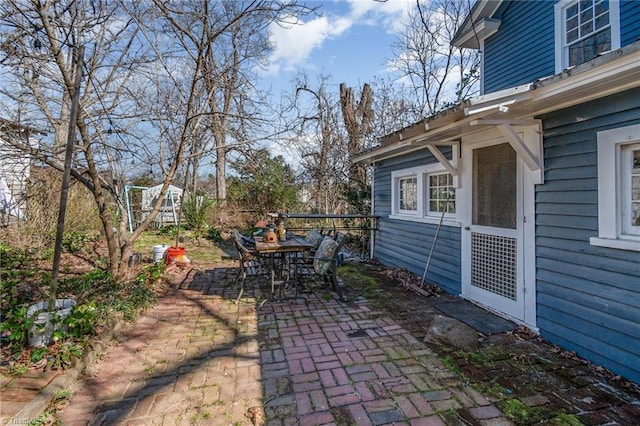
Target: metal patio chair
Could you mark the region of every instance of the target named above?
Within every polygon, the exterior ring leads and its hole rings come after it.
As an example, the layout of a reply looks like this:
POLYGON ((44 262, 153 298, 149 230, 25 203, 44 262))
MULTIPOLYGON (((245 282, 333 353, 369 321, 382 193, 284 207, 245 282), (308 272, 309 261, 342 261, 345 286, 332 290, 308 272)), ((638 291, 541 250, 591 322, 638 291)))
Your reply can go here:
POLYGON ((240 301, 245 289, 245 284, 248 277, 261 276, 266 276, 270 274, 269 264, 270 258, 267 256, 260 255, 257 251, 249 246, 250 240, 234 229, 232 232, 232 238, 237 252, 238 270, 235 281, 240 287, 239 294, 236 300, 236 304, 240 301))

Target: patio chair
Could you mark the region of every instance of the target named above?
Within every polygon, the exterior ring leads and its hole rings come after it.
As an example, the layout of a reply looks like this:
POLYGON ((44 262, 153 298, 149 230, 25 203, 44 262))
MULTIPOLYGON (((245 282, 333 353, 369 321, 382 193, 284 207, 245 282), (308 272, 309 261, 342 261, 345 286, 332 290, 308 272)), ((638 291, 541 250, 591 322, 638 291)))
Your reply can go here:
POLYGON ((336 271, 338 260, 339 252, 344 242, 342 237, 339 242, 335 239, 327 236, 324 237, 314 255, 309 261, 299 258, 296 266, 298 277, 305 276, 315 276, 320 278, 326 283, 331 285, 338 296, 340 301, 344 302, 345 300, 337 280, 336 271))
POLYGON ((267 276, 270 272, 268 265, 269 257, 261 255, 253 248, 250 245, 250 239, 244 236, 234 229, 232 232, 232 238, 237 252, 238 270, 235 280, 237 285, 239 281, 240 291, 235 303, 238 304, 244 292, 247 277, 260 276, 267 276))

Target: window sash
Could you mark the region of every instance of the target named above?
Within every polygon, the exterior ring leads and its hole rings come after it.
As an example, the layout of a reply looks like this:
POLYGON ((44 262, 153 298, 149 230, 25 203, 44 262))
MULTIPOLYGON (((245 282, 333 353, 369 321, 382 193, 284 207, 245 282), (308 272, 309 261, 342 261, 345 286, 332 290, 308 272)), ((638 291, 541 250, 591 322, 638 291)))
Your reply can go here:
POLYGON ((633 144, 631 145, 622 145, 621 150, 621 154, 622 164, 620 168, 620 177, 622 184, 622 236, 640 236, 640 144, 633 144))
POLYGON ((413 212, 417 211, 417 206, 418 202, 417 195, 417 176, 411 177, 398 178, 398 190, 399 198, 398 196, 399 203, 398 208, 400 212, 413 212))
POLYGON ((611 28, 609 16, 609 6, 608 1, 598 0, 587 1, 583 0, 574 3, 564 9, 565 21, 564 41, 568 54, 568 65, 571 66, 582 63, 594 58, 600 53, 611 49, 611 28))
POLYGON ((455 188, 453 185, 453 176, 447 172, 426 174, 426 195, 425 197, 427 209, 427 214, 438 214, 445 213, 445 215, 453 215, 456 213, 455 188))

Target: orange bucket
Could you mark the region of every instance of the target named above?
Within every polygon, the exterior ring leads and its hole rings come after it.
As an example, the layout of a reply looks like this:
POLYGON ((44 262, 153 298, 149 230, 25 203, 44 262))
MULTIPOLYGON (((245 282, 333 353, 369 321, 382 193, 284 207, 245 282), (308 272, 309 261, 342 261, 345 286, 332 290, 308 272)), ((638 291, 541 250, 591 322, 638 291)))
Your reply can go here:
POLYGON ((185 254, 185 250, 184 247, 168 247, 166 251, 166 260, 167 264, 172 264, 176 262, 182 261, 183 258, 185 254))

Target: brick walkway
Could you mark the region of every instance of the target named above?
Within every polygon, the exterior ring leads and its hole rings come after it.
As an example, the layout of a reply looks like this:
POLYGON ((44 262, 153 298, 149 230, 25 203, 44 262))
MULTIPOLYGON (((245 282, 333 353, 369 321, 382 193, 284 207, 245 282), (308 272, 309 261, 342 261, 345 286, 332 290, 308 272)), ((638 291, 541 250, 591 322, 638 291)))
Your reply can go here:
MULTIPOLYGON (((236 306, 235 269, 219 267, 205 271, 191 270, 181 286, 138 320, 135 326, 118 333, 117 342, 103 349, 100 359, 90 364, 80 376, 66 387, 72 395, 68 403, 56 412, 62 425, 183 425, 196 424, 219 425, 478 425, 512 425, 494 403, 465 383, 441 363, 437 355, 385 312, 376 310, 362 298, 347 304, 339 303, 322 291, 304 294, 308 302, 268 302, 259 310, 256 303, 265 295, 258 289, 250 289, 246 299, 236 306)), ((53 377, 26 377, 35 384, 30 391, 23 385, 9 386, 2 391, 2 424, 24 424, 44 410, 46 403, 39 407, 39 412, 20 410, 37 389, 53 377)), ((40 394, 54 395, 49 385, 40 394)))
MULTIPOLYGON (((236 272, 227 268, 193 272, 178 290, 167 297, 118 337, 119 343, 111 346, 69 387, 72 394, 68 405, 57 413, 63 425, 110 424, 145 425, 203 424, 220 425, 312 425, 335 424, 381 425, 386 424, 436 425, 443 424, 438 412, 461 408, 479 424, 503 425, 510 423, 488 400, 468 386, 463 386, 454 374, 442 366, 435 354, 390 318, 370 310, 366 302, 344 305, 325 297, 322 292, 306 294, 307 304, 302 301, 267 303, 257 311, 253 298, 260 296, 259 289, 249 293, 248 299, 237 305, 233 303, 238 290, 231 284, 236 272)), ((26 420, 16 417, 3 419, 12 425, 26 420)))

